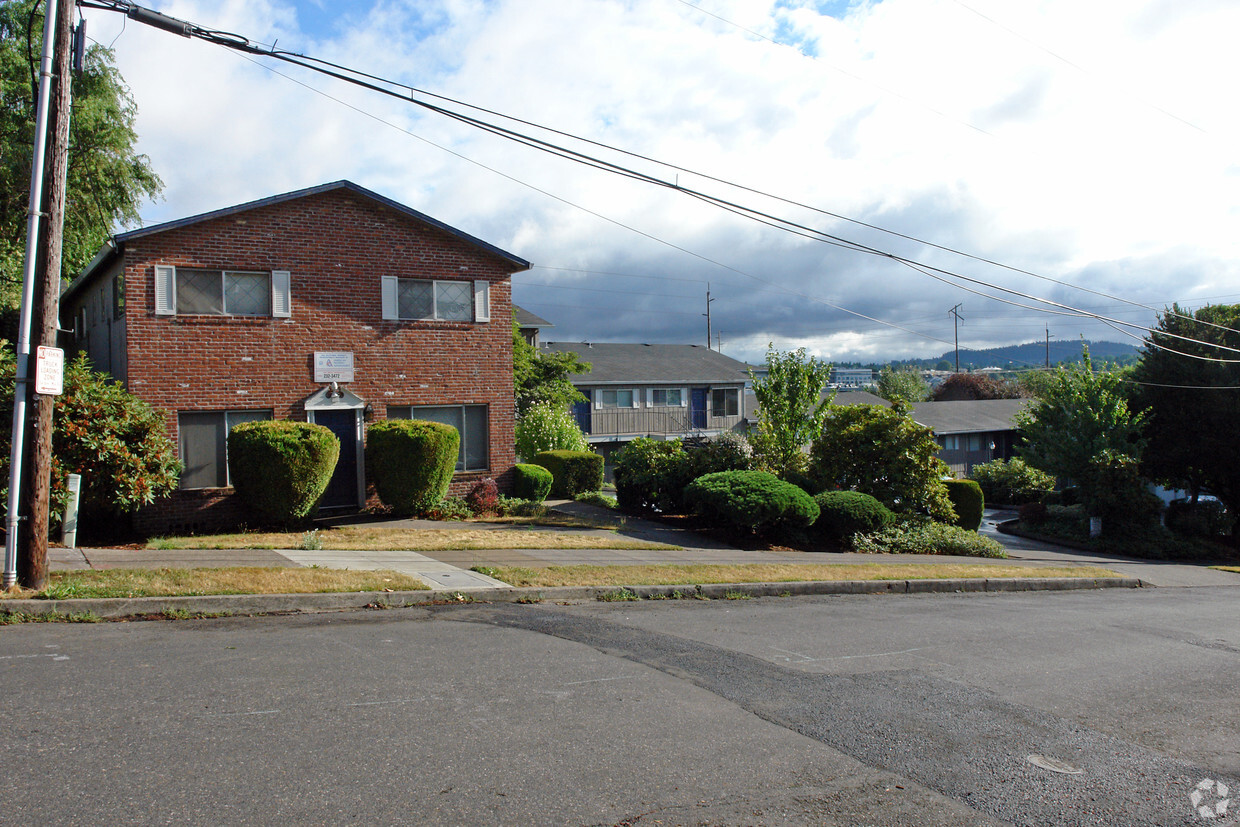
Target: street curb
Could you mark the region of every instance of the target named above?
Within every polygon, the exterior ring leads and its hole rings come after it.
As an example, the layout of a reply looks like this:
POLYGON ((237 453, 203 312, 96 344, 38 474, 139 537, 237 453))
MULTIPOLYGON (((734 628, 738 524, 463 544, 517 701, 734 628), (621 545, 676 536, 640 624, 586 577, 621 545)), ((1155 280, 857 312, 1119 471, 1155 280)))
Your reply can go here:
POLYGON ((1138 578, 1116 577, 1112 578, 1024 578, 928 579, 880 581, 814 581, 775 583, 709 584, 698 585, 523 588, 257 595, 232 595, 54 600, 17 599, 0 601, 0 614, 67 617, 88 615, 104 619, 283 614, 414 607, 439 604, 488 603, 577 602, 652 599, 735 599, 782 596, 1044 591, 1149 587, 1138 578))

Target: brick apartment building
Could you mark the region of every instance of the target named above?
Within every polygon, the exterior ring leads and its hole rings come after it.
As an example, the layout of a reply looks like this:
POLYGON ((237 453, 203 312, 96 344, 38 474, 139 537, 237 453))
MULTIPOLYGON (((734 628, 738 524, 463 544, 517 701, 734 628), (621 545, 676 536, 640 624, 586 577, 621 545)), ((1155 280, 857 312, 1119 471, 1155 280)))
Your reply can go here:
POLYGON ((323 509, 356 509, 367 503, 363 448, 365 422, 384 418, 411 417, 452 423, 463 435, 453 493, 462 493, 480 477, 493 476, 506 487, 514 463, 511 274, 528 269, 529 262, 350 182, 341 181, 116 235, 61 297, 62 327, 73 330, 74 346, 139 397, 166 412, 168 433, 177 443, 185 469, 175 495, 139 512, 137 524, 146 531, 233 526, 248 519, 228 484, 225 435, 233 424, 262 417, 324 423, 342 439, 341 458, 322 504, 323 509))

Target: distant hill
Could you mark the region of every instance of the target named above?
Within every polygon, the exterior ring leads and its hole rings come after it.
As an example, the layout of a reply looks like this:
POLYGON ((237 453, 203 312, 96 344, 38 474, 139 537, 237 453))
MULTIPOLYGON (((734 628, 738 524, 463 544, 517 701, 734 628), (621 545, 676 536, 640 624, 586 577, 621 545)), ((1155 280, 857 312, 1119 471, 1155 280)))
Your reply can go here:
MULTIPOLYGON (((1047 343, 1043 341, 981 350, 960 349, 960 365, 962 369, 975 369, 987 367, 997 367, 1005 369, 1017 369, 1043 366, 1047 359, 1047 343)), ((1104 341, 1083 343, 1079 340, 1069 341, 1050 341, 1049 346, 1049 360, 1051 365, 1082 361, 1082 344, 1088 344, 1092 361, 1125 363, 1135 360, 1139 350, 1133 345, 1104 341)), ((940 362, 946 360, 955 366, 955 352, 950 350, 938 357, 910 362, 925 368, 932 368, 940 362)))

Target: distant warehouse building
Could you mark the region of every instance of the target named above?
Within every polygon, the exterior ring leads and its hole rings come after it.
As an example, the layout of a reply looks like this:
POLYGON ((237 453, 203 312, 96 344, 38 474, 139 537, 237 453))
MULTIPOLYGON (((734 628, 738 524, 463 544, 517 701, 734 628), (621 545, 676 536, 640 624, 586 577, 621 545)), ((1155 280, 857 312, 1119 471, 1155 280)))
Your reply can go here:
POLYGON ((874 382, 872 370, 867 368, 832 368, 831 382, 834 387, 844 389, 854 389, 870 387, 874 382))

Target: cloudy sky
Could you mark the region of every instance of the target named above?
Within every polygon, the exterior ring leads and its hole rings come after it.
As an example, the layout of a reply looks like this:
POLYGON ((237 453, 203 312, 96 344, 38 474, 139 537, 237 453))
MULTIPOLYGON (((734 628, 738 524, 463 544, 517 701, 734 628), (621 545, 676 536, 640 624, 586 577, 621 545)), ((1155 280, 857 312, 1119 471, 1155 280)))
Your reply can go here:
POLYGON ((554 323, 549 339, 706 343, 706 297, 709 284, 713 327, 728 355, 759 361, 769 342, 839 361, 934 356, 952 348, 952 308, 959 304, 961 346, 984 347, 1052 338, 1128 340, 1123 334, 1071 311, 1083 310, 1123 322, 1151 324, 1154 307, 1240 301, 1237 80, 1240 76, 1240 5, 1231 0, 884 0, 877 2, 786 0, 147 0, 158 11, 599 142, 605 149, 508 121, 502 124, 672 184, 664 187, 587 168, 488 134, 408 103, 300 69, 152 29, 109 12, 86 10, 90 37, 112 48, 138 108, 140 145, 166 183, 164 198, 142 212, 148 225, 338 179, 349 179, 528 259, 535 268, 514 278, 515 301, 554 323), (807 228, 793 233, 704 202, 688 189, 807 228), (919 270, 885 253, 935 269, 919 270))

